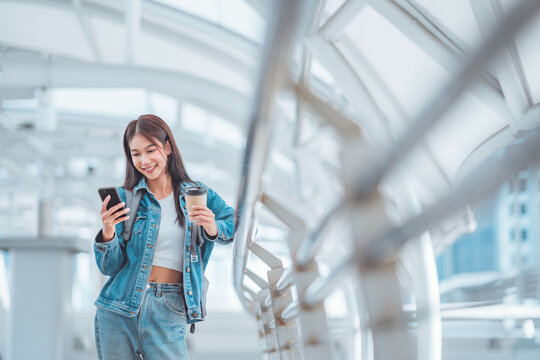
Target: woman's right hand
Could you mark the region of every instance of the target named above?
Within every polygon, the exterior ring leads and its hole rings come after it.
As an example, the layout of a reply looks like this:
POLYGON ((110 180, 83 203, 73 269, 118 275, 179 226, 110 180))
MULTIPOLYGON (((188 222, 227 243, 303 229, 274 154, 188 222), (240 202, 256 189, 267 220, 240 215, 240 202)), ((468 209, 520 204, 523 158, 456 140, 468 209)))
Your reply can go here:
POLYGON ((122 208, 125 204, 124 202, 118 204, 114 206, 107 210, 107 205, 110 200, 110 194, 104 200, 102 204, 101 212, 101 216, 103 224, 102 233, 104 242, 110 241, 114 238, 115 232, 115 225, 130 218, 127 216, 122 216, 131 210, 129 208, 116 212, 118 210, 122 208))

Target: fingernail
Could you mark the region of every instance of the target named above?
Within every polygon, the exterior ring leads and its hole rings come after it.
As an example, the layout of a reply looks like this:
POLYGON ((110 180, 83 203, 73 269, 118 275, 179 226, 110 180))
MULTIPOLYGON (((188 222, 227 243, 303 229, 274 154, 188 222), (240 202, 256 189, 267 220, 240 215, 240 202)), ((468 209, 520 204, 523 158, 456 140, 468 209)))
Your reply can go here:
POLYGON ((130 210, 130 208, 125 209, 129 212, 130 210))

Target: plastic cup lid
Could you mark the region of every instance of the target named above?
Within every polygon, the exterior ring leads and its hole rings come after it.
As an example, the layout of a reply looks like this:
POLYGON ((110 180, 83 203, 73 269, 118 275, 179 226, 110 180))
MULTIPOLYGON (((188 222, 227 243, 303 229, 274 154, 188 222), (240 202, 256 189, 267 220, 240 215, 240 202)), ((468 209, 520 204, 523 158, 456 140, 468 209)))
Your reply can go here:
POLYGON ((203 195, 207 193, 207 189, 205 187, 199 186, 192 186, 185 189, 185 195, 190 196, 192 196, 203 195))

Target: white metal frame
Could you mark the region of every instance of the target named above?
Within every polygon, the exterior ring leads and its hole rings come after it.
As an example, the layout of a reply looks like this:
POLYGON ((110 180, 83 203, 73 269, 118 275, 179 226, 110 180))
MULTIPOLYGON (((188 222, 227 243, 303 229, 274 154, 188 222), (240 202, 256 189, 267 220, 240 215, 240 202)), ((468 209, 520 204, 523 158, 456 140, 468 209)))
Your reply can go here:
MULTIPOLYGON (((362 133, 371 131, 364 123, 353 120, 311 92, 302 77, 298 84, 289 84, 297 94, 299 103, 306 103, 330 125, 343 141, 342 177, 345 193, 343 198, 313 230, 307 229, 301 218, 264 192, 265 183, 261 181, 268 152, 272 152, 269 138, 272 133, 268 104, 276 89, 264 83, 267 78, 262 74, 260 95, 269 97, 258 101, 251 124, 238 203, 234 252, 234 282, 241 299, 245 299, 243 279, 252 272, 246 267, 248 251, 261 252, 261 247, 253 242, 253 227, 257 218, 256 205, 262 202, 291 229, 286 240, 291 250, 292 267, 282 272, 280 261, 267 252, 262 256, 271 267, 279 268, 280 278, 269 275, 271 289, 275 287, 276 295, 258 296, 263 306, 276 301, 279 310, 274 313, 274 324, 298 319, 301 353, 297 358, 314 359, 333 358, 332 342, 324 307, 324 299, 348 279, 359 279, 363 290, 359 295, 363 300, 358 315, 370 332, 362 334, 362 358, 387 359, 436 359, 441 357, 441 327, 434 253, 427 230, 466 207, 468 203, 489 194, 505 181, 509 175, 535 160, 540 152, 540 134, 537 130, 501 158, 497 158, 472 172, 466 180, 454 185, 454 189, 433 205, 421 210, 412 192, 408 202, 414 206, 407 211, 413 215, 401 224, 394 224, 388 217, 385 195, 379 191, 380 184, 406 157, 414 146, 422 143, 424 136, 470 85, 476 74, 483 73, 479 96, 489 94, 490 105, 496 97, 499 113, 508 114, 508 108, 491 75, 483 72, 485 66, 513 36, 538 11, 539 3, 522 2, 504 19, 462 68, 455 59, 459 46, 439 30, 434 37, 429 32, 429 18, 409 1, 369 2, 375 9, 398 25, 404 21, 403 16, 417 16, 424 25, 410 33, 413 40, 418 40, 433 50, 433 46, 441 50, 442 61, 454 61, 451 71, 457 75, 427 108, 395 142, 380 142, 387 145, 386 149, 374 148, 365 142, 362 133), (325 228, 343 216, 352 225, 355 248, 327 277, 319 277, 314 255, 325 238, 325 228), (417 298, 416 320, 418 324, 418 340, 408 335, 409 313, 404 310, 400 293, 401 284, 397 276, 399 260, 407 262, 407 251, 401 252, 406 243, 415 252, 419 251, 420 271, 429 276, 411 275, 417 298), (295 289, 299 299, 283 308, 278 295, 295 289), (366 349, 372 337, 373 354, 366 349)), ((343 60, 337 48, 328 39, 322 40, 321 34, 335 39, 340 30, 340 25, 354 17, 346 9, 360 10, 366 2, 349 0, 321 29, 318 35, 308 40, 310 50, 318 53, 319 57, 333 56, 327 63, 344 71, 337 80, 347 90, 347 83, 364 95, 357 97, 373 117, 384 119, 367 88, 343 60)), ((263 68, 267 75, 275 76, 276 68, 263 68)), ((277 37, 282 33, 277 29, 270 27, 277 37)), ((383 100, 392 103, 392 97, 383 100)), ((275 67, 284 65, 279 61, 275 67)))

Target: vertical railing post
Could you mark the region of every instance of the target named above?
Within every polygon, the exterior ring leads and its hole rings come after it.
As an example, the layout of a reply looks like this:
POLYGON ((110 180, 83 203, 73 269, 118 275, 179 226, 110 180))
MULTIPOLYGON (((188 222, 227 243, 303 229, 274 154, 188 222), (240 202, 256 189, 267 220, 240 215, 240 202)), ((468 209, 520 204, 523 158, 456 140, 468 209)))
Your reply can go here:
POLYGON ((275 329, 278 345, 278 349, 281 359, 301 360, 301 353, 299 349, 299 336, 297 331, 296 320, 285 322, 281 321, 280 316, 281 312, 292 302, 292 295, 290 290, 280 295, 274 290, 284 271, 282 261, 267 250, 255 242, 252 242, 248 248, 267 265, 271 268, 267 273, 269 287, 269 291, 263 305, 269 300, 272 308, 272 313, 274 317, 275 329))
POLYGON ((273 311, 271 305, 265 304, 265 300, 269 295, 269 288, 261 289, 258 295, 259 304, 261 309, 261 318, 263 326, 263 330, 264 338, 266 346, 265 351, 267 354, 269 360, 279 360, 280 358, 279 347, 277 339, 277 335, 275 329, 275 324, 273 311))
MULTIPOLYGON (((308 234, 305 222, 297 215, 277 200, 265 193, 261 200, 267 208, 290 229, 287 241, 293 261, 294 276, 299 302, 301 305, 305 291, 312 281, 320 276, 318 266, 315 261, 311 261, 308 266, 300 267, 296 266, 296 254, 300 245, 308 234)), ((302 338, 302 348, 304 359, 309 360, 328 359, 332 359, 332 349, 329 340, 329 330, 327 317, 323 302, 310 307, 300 306, 299 321, 300 331, 302 338)))
POLYGON ((298 360, 302 359, 300 339, 296 319, 285 322, 281 321, 280 316, 282 312, 287 306, 291 304, 293 300, 291 291, 289 290, 280 296, 276 293, 275 288, 284 271, 283 267, 281 267, 268 271, 268 278, 270 286, 270 293, 276 328, 277 337, 279 345, 279 349, 282 360, 298 360))
MULTIPOLYGON (((406 317, 403 310, 400 284, 397 274, 395 260, 386 263, 376 264, 358 264, 360 272, 362 293, 358 295, 364 297, 366 310, 369 315, 369 322, 372 332, 374 351, 374 359, 379 360, 391 360, 399 358, 401 360, 415 360, 416 347, 412 340, 408 338, 405 321, 406 317)), ((342 160, 344 176, 347 206, 352 227, 355 248, 357 254, 362 254, 368 245, 390 226, 383 196, 376 187, 370 194, 360 198, 355 197, 353 190, 362 167, 370 149, 362 139, 352 139, 345 145, 342 160)))

